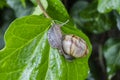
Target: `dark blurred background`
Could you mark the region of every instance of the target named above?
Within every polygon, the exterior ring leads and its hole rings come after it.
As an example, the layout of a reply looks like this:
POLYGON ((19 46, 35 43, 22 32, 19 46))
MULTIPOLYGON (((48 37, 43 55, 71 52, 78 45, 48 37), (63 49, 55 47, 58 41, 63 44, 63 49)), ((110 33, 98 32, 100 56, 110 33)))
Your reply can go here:
MULTIPOLYGON (((92 54, 91 55, 89 59, 89 64, 90 70, 88 78, 85 80, 120 80, 120 14, 116 11, 114 10, 108 13, 99 13, 97 9, 98 4, 98 0, 61 0, 65 6, 69 14, 75 23, 77 27, 85 33, 89 38, 92 44, 93 48, 92 54)), ((10 23, 15 19, 23 16, 32 14, 33 10, 34 12, 35 3, 34 5, 35 0, 0 0, 0 48, 1 50, 4 46, 5 45, 4 40, 4 34, 10 23)))

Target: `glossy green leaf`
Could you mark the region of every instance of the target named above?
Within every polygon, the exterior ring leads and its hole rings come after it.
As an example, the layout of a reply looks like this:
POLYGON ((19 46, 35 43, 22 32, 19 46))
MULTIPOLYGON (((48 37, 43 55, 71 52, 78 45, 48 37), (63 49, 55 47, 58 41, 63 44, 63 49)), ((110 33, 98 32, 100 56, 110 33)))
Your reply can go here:
POLYGON ((58 20, 62 22, 64 22, 69 19, 69 16, 65 8, 60 0, 47 0, 48 4, 48 5, 47 11, 48 13, 53 19, 58 20))
MULTIPOLYGON (((14 80, 83 80, 87 77, 89 70, 88 63, 88 59, 90 55, 91 51, 91 45, 89 40, 87 36, 82 32, 74 27, 72 22, 71 21, 62 27, 62 30, 64 34, 73 34, 79 36, 84 39, 87 43, 89 51, 89 54, 86 56, 82 58, 73 60, 71 62, 67 60, 62 56, 59 54, 57 49, 51 48, 48 42, 47 36, 47 32, 51 25, 51 20, 41 16, 36 16, 32 15, 34 16, 29 16, 18 19, 13 22, 10 26, 5 35, 5 40, 6 44, 5 48, 0 51, 0 80, 2 79, 7 80, 9 79, 14 80)), ((69 19, 69 16, 67 12, 62 4, 59 0, 47 0, 48 5, 47 10, 48 14, 50 15, 53 20, 56 20, 56 22, 60 23, 64 22, 69 19)))
POLYGON ((72 62, 67 61, 63 56, 59 55, 58 51, 57 50, 50 47, 47 38, 47 32, 51 24, 51 20, 47 19, 43 17, 37 16, 27 16, 29 17, 24 17, 16 20, 11 24, 5 35, 5 40, 6 44, 5 48, 0 51, 0 80, 43 80, 74 80, 72 79, 79 80, 84 80, 87 76, 89 68, 88 67, 88 59, 91 52, 91 45, 88 38, 81 32, 78 30, 74 28, 69 28, 70 25, 67 25, 61 28, 65 34, 73 34, 77 35, 81 37, 87 42, 89 50, 90 50, 89 55, 83 58, 73 60, 72 62))
POLYGON ((115 72, 120 69, 120 38, 117 39, 111 38, 105 43, 104 48, 104 55, 107 63, 108 69, 107 69, 109 74, 113 74, 113 76, 115 72))
MULTIPOLYGON (((49 17, 50 15, 52 19, 62 21, 60 22, 64 22, 69 19, 69 16, 65 8, 60 0, 41 0, 41 2, 49 15, 49 17)), ((35 9, 35 12, 34 10, 33 14, 38 15, 40 15, 42 12, 39 7, 38 5, 35 9)), ((33 0, 33 1, 34 1, 35 0, 33 0)))
MULTIPOLYGON (((48 53, 49 49, 48 43, 47 43, 45 34, 44 34, 46 30, 47 30, 51 23, 50 20, 46 19, 42 18, 44 17, 34 16, 28 16, 30 17, 26 17, 15 20, 10 26, 6 33, 5 37, 6 45, 4 49, 0 51, 0 80, 10 80, 8 79, 15 80, 29 80, 30 77, 34 76, 36 78, 34 73, 38 73, 39 69, 39 65, 43 62, 42 59, 47 61, 47 56, 49 55, 45 55, 48 53), (42 56, 45 56, 43 59, 42 56), (44 55, 41 53, 45 53, 44 55), (47 47, 48 45, 48 49, 47 47), (37 71, 35 70, 37 69, 37 71)), ((47 68, 47 65, 46 66, 47 68)))
POLYGON ((98 11, 102 13, 110 12, 112 10, 117 10, 120 15, 120 0, 98 0, 98 11))

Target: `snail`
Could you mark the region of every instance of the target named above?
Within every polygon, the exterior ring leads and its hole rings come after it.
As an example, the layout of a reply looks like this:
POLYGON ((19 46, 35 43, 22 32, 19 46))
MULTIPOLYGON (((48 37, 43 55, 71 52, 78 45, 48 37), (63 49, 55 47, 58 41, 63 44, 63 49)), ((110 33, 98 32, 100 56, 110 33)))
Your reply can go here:
POLYGON ((88 48, 86 42, 81 38, 72 34, 67 35, 63 35, 61 30, 61 26, 63 25, 56 24, 54 23, 50 29, 48 31, 48 41, 51 47, 56 48, 57 48, 60 54, 64 56, 67 60, 71 60, 75 58, 79 58, 84 56, 88 54, 88 48))
MULTIPOLYGON (((60 28, 62 28, 60 27, 68 22, 68 19, 66 22, 61 25, 55 24, 53 20, 53 24, 52 26, 48 31, 48 41, 51 47, 56 48, 58 49, 59 53, 65 57, 66 59, 70 60, 76 58, 82 57, 86 55, 87 53, 88 55, 88 48, 86 42, 81 38, 77 36, 73 35, 63 35, 60 28)), ((44 16, 47 18, 51 18, 47 13, 44 8, 40 1, 41 0, 37 0, 38 4, 40 8, 43 12, 44 16)))

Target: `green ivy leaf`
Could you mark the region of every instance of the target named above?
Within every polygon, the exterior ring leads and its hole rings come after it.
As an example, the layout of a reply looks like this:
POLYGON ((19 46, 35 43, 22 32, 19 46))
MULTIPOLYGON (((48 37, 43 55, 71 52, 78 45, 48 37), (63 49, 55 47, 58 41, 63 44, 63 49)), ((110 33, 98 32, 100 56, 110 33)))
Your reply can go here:
POLYGON ((120 69, 120 39, 118 38, 119 39, 111 38, 109 39, 108 39, 104 46, 104 55, 107 63, 108 69, 107 69, 109 74, 115 75, 114 74, 115 72, 120 69))
POLYGON ((53 19, 58 20, 62 22, 65 22, 68 18, 69 20, 69 16, 64 6, 60 0, 47 0, 48 4, 47 12, 53 19), (53 4, 54 4, 54 5, 53 6, 53 4))
POLYGON ((79 80, 84 80, 87 76, 89 68, 88 67, 88 59, 90 55, 91 51, 91 45, 87 36, 78 30, 74 28, 69 28, 70 25, 65 25, 67 26, 62 27, 63 32, 67 34, 74 34, 79 36, 86 40, 88 47, 90 51, 89 55, 83 58, 73 60, 72 62, 67 61, 63 56, 59 55, 58 51, 57 50, 50 47, 47 38, 47 32, 51 24, 51 20, 47 19, 43 17, 37 16, 28 16, 18 19, 16 19, 10 26, 7 31, 5 35, 5 40, 6 44, 5 48, 0 51, 0 80, 10 80, 8 79, 15 80, 58 80, 74 80, 72 79, 79 80))
MULTIPOLYGON (((64 57, 59 54, 57 49, 51 48, 48 42, 47 36, 47 32, 51 25, 52 20, 42 17, 43 16, 39 16, 31 15, 33 16, 28 16, 15 20, 10 26, 5 35, 5 40, 6 44, 5 48, 0 51, 0 75, 0 79, 9 80, 7 79, 16 80, 83 80, 87 77, 89 69, 88 64, 88 59, 90 55, 91 51, 91 44, 87 36, 82 32, 74 27, 72 22, 70 20, 68 24, 67 24, 62 27, 62 30, 64 34, 73 34, 79 36, 84 39, 87 43, 89 51, 89 55, 88 55, 85 57, 78 59, 76 59, 71 62, 67 61, 64 57)), ((60 23, 65 21, 69 19, 69 16, 67 12, 62 4, 59 0, 47 0, 48 4, 47 13, 51 16, 53 20, 57 20, 60 23)))
MULTIPOLYGON (((26 17, 15 20, 10 26, 6 33, 5 38, 6 43, 6 47, 1 51, 0 52, 0 79, 3 80, 10 80, 8 79, 15 80, 29 80, 30 77, 33 78, 32 76, 34 76, 36 78, 34 74, 34 72, 37 73, 38 70, 39 72, 39 66, 41 63, 43 58, 40 57, 44 56, 44 62, 49 61, 46 59, 48 55, 47 55, 49 50, 49 46, 47 47, 48 44, 46 40, 45 34, 44 34, 47 29, 50 25, 50 20, 46 19, 42 17, 36 16, 28 16, 30 17, 26 17), (41 54, 42 53, 44 54, 41 54), (37 71, 36 70, 37 68, 37 71), (27 77, 24 77, 25 76, 27 77)), ((46 66, 47 68, 47 65, 46 66)))
MULTIPOLYGON (((50 15, 52 19, 62 21, 60 22, 64 22, 69 19, 69 16, 64 6, 60 0, 41 0, 41 2, 49 15, 49 17, 50 15)), ((39 7, 38 5, 35 9, 36 10, 32 13, 35 15, 40 15, 42 12, 39 7)), ((35 0, 33 0, 33 1, 34 1, 35 0)))
POLYGON ((98 3, 98 11, 102 13, 110 12, 112 10, 117 10, 120 15, 120 0, 99 0, 98 3))

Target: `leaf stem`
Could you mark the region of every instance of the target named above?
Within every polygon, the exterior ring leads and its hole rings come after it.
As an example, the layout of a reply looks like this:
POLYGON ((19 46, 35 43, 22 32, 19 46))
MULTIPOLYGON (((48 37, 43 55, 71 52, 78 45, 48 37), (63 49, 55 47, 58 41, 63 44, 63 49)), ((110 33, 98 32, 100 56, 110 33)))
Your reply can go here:
POLYGON ((36 0, 39 6, 43 13, 46 18, 51 18, 47 13, 42 4, 40 1, 41 0, 36 0))

